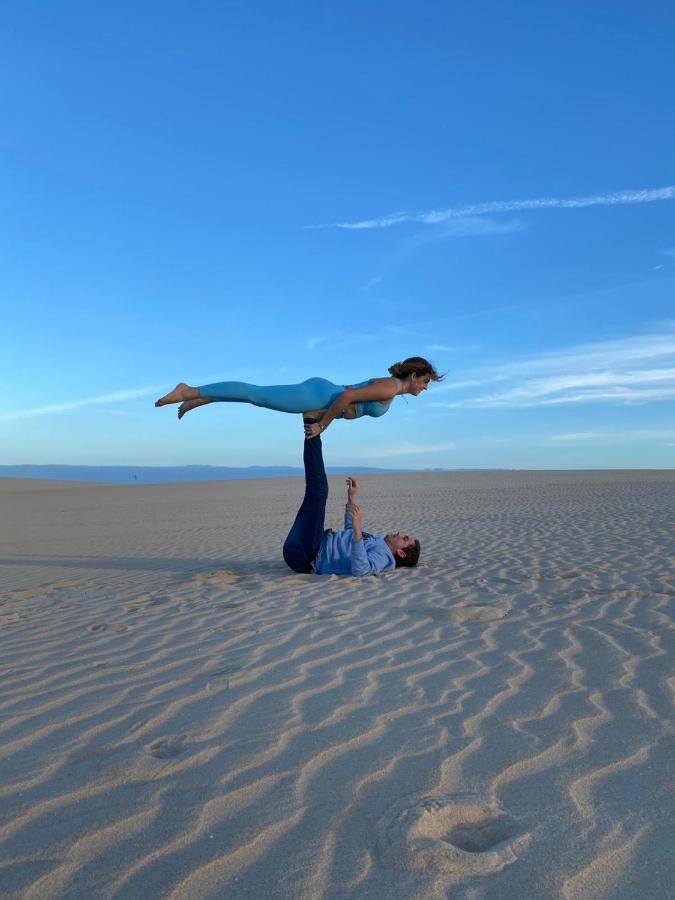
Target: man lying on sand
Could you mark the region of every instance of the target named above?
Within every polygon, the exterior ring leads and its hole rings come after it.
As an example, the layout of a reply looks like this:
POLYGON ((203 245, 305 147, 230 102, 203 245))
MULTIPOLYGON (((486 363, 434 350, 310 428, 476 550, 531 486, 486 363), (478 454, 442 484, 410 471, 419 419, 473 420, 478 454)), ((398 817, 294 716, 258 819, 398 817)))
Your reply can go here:
MULTIPOLYGON (((388 534, 383 538, 362 531, 362 510, 353 502, 359 486, 353 477, 347 477, 347 501, 343 531, 324 531, 325 510, 328 496, 328 484, 323 460, 321 439, 318 435, 312 439, 305 438, 303 456, 305 472, 305 496, 283 547, 284 559, 290 568, 299 573, 368 575, 392 570, 399 566, 416 566, 419 559, 420 549, 419 541, 399 532, 388 534)), ((305 425, 312 424, 318 420, 305 418, 305 425)))

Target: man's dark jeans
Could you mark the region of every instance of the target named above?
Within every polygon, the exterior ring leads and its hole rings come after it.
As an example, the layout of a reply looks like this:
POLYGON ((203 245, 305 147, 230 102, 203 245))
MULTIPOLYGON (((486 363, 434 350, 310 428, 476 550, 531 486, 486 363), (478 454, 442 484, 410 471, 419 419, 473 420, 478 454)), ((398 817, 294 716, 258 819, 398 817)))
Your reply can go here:
MULTIPOLYGON (((284 560, 290 568, 299 573, 308 573, 312 571, 312 564, 319 550, 324 533, 325 512, 328 495, 328 484, 323 460, 321 436, 304 440, 303 458, 305 471, 305 496, 284 544, 283 551, 284 560)), ((305 423, 314 423, 315 419, 304 419, 305 423)))

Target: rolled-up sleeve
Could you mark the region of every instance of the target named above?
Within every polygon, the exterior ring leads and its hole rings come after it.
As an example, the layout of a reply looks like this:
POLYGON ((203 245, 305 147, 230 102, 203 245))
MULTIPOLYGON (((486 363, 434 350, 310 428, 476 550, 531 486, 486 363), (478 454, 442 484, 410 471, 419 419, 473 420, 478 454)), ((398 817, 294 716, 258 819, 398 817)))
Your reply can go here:
POLYGON ((362 576, 376 573, 378 569, 374 567, 365 549, 364 540, 352 540, 351 565, 351 574, 355 576, 362 576))
POLYGON ((381 542, 359 540, 361 541, 352 541, 351 562, 351 574, 355 576, 376 575, 384 571, 388 571, 395 568, 395 561, 388 550, 383 547, 381 542))

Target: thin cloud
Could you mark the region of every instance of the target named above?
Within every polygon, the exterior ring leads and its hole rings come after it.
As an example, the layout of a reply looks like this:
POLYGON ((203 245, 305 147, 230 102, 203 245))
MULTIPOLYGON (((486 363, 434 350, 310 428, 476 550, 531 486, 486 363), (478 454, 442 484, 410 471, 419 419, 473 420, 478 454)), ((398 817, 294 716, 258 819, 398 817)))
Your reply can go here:
POLYGON ((469 352, 474 352, 478 350, 479 346, 475 344, 469 345, 456 345, 430 344, 427 349, 431 352, 446 353, 469 352))
POLYGON ((306 345, 306 349, 313 350, 318 346, 326 342, 329 338, 322 336, 320 337, 311 337, 307 340, 306 345))
POLYGON ((383 329, 381 333, 336 332, 329 337, 311 338, 305 342, 305 348, 310 351, 324 345, 326 350, 329 350, 332 355, 344 350, 369 345, 381 341, 386 340, 386 335, 383 329))
POLYGON ((556 435, 550 437, 549 440, 553 442, 584 441, 594 439, 602 436, 596 432, 578 432, 576 433, 572 433, 556 435))
POLYGON ((575 209, 602 206, 612 206, 648 203, 675 199, 675 184, 661 188, 651 189, 627 190, 604 194, 594 194, 581 197, 565 198, 551 197, 509 201, 493 201, 422 212, 411 212, 403 211, 381 217, 347 222, 338 222, 307 226, 308 229, 336 228, 354 230, 381 229, 408 222, 415 222, 432 225, 454 219, 494 213, 548 209, 575 209))
POLYGON ((450 408, 496 408, 542 406, 603 402, 629 404, 675 399, 675 333, 634 336, 620 340, 581 345, 468 373, 470 377, 462 381, 435 386, 434 393, 452 392, 455 396, 450 402, 433 404, 450 408))
POLYGON ((660 385, 659 394, 664 386, 669 395, 675 386, 675 368, 650 370, 636 370, 628 372, 595 372, 572 375, 554 376, 541 379, 529 379, 523 384, 501 392, 496 397, 501 405, 535 405, 539 402, 546 403, 565 402, 584 393, 589 396, 618 397, 634 397, 637 393, 644 392, 647 385, 660 385))
POLYGON ((365 282, 363 286, 363 290, 369 290, 373 287, 382 282, 386 276, 385 272, 384 272, 372 277, 365 282))
POLYGON ((8 421, 39 416, 59 414, 91 406, 119 403, 142 398, 153 395, 162 389, 161 386, 149 386, 104 394, 86 398, 11 412, 0 413, 0 421, 8 421))
MULTIPOLYGON (((568 348, 551 351, 522 359, 503 362, 497 365, 474 370, 469 373, 470 377, 458 382, 436 386, 435 391, 440 392, 468 385, 476 385, 507 380, 517 375, 540 373, 553 373, 562 374, 581 369, 591 372, 610 370, 618 366, 622 368, 646 361, 650 362, 675 360, 675 333, 638 335, 616 340, 585 343, 568 348)), ((663 326, 671 328, 667 321, 663 326)))
POLYGON ((408 337, 415 337, 417 338, 421 337, 420 332, 413 331, 409 326, 405 325, 388 324, 384 326, 384 330, 391 334, 408 337))
POLYGON ((631 430, 596 432, 583 432, 554 435, 548 439, 553 442, 594 441, 604 443, 613 443, 621 441, 639 440, 660 441, 668 441, 675 438, 675 429, 633 429, 631 430))
POLYGON ((412 235, 401 242, 378 274, 368 280, 363 287, 368 290, 381 282, 405 261, 425 247, 452 239, 470 237, 480 237, 506 234, 522 230, 526 226, 519 220, 500 222, 488 218, 468 217, 442 223, 439 227, 412 235))
POLYGON ((518 397, 506 395, 491 395, 446 404, 448 408, 501 408, 544 406, 554 406, 595 402, 634 404, 675 399, 675 380, 670 386, 657 389, 645 389, 639 388, 625 389, 617 388, 601 390, 588 390, 564 393, 552 396, 540 396, 528 397, 521 391, 518 397))
POLYGON ((640 362, 672 359, 675 355, 675 333, 640 335, 609 341, 586 343, 570 349, 556 351, 537 357, 514 363, 504 369, 502 374, 544 370, 554 368, 566 371, 580 367, 591 369, 612 368, 618 365, 622 367, 640 362))

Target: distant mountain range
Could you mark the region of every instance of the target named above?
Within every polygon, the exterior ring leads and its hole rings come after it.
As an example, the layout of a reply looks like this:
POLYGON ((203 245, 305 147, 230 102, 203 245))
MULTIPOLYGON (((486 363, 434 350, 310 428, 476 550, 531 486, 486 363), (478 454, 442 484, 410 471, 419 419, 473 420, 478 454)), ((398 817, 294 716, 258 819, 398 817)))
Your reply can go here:
MULTIPOLYGON (((172 467, 135 466, 84 466, 62 465, 2 465, 0 469, 0 477, 24 478, 121 484, 149 484, 277 477, 297 477, 305 475, 302 467, 272 466, 227 467, 203 465, 192 465, 172 467)), ((393 469, 370 467, 343 467, 329 466, 325 468, 328 475, 365 474, 377 474, 419 471, 451 471, 442 469, 413 470, 409 469, 393 469)))

